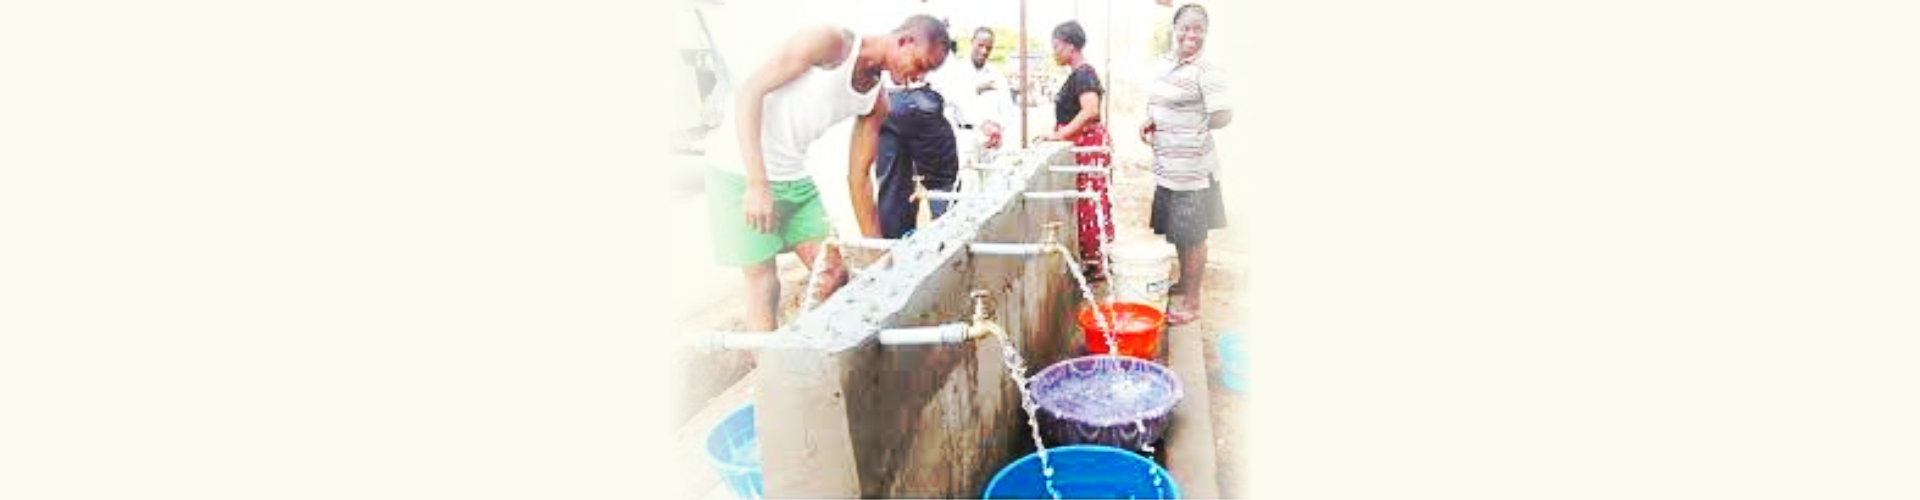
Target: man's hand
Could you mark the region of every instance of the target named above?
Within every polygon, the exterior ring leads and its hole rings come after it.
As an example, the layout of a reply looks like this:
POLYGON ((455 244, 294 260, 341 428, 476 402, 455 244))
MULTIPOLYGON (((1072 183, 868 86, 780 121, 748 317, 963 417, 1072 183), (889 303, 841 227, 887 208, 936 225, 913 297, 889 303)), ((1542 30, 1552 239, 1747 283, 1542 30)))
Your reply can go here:
POLYGON ((1139 133, 1141 141, 1151 146, 1152 142, 1152 136, 1157 129, 1157 128, 1153 122, 1149 120, 1143 123, 1139 133))
POLYGON ((770 234, 774 233, 779 221, 774 213, 772 198, 769 185, 763 184, 753 185, 751 182, 747 187, 743 199, 743 208, 748 226, 763 233, 770 234))
POLYGON ((979 129, 986 135, 985 147, 990 149, 999 147, 1002 139, 1002 127, 998 124, 992 121, 984 121, 979 129))

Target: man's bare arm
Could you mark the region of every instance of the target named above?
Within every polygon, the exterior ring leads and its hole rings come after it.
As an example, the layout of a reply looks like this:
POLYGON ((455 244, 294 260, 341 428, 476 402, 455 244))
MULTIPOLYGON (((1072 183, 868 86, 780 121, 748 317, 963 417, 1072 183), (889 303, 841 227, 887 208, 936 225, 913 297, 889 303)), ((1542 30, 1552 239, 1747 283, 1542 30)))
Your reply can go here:
POLYGON ((1099 110, 1100 94, 1090 91, 1081 93, 1078 99, 1081 106, 1080 110, 1071 121, 1049 136, 1055 140, 1070 140, 1092 121, 1099 119, 1099 110))
POLYGON ((870 177, 877 153, 881 126, 889 111, 888 100, 883 91, 871 112, 857 119, 854 125, 850 142, 849 167, 847 180, 854 214, 865 237, 880 237, 880 226, 870 177))
POLYGON ((1221 110, 1210 113, 1208 123, 1209 129, 1219 129, 1224 127, 1231 123, 1233 115, 1232 110, 1221 110))

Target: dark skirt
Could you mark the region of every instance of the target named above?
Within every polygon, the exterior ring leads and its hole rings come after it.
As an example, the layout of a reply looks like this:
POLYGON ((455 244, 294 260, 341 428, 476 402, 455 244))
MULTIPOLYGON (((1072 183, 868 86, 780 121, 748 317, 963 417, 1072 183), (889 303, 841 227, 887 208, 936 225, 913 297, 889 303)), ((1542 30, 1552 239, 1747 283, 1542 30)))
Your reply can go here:
POLYGON ((1153 196, 1150 225, 1156 234, 1164 235, 1169 242, 1177 246, 1187 246, 1204 243, 1210 230, 1227 227, 1218 181, 1210 181, 1209 187, 1199 190, 1179 191, 1157 186, 1153 196))

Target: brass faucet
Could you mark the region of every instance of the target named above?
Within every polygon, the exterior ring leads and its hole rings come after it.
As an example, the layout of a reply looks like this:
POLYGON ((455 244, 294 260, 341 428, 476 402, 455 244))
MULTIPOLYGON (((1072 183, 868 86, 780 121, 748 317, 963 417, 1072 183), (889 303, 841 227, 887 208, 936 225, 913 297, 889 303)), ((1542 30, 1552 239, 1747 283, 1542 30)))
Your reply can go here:
POLYGON ((913 175, 912 179, 914 183, 914 191, 910 198, 918 201, 918 208, 915 229, 917 230, 926 228, 931 224, 932 218, 930 203, 930 198, 927 190, 923 183, 924 175, 913 175))
POLYGON ((1058 221, 1047 222, 1043 226, 1044 230, 1042 239, 1040 243, 1043 245, 1058 245, 1058 240, 1057 233, 1063 224, 1058 221))
POLYGON ((1003 327, 992 320, 987 311, 986 300, 989 294, 986 290, 973 290, 970 295, 973 301, 974 309, 967 328, 966 337, 969 341, 996 335, 1005 337, 1006 333, 1003 327))

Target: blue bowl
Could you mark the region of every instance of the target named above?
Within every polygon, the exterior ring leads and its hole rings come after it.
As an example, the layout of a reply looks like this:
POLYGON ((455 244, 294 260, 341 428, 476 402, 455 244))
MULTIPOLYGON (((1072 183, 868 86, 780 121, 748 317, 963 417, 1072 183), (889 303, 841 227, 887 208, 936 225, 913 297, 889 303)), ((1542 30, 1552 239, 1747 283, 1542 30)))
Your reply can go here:
POLYGON ((755 429, 754 406, 748 404, 723 419, 709 434, 706 448, 710 462, 726 483, 740 499, 757 499, 763 497, 763 479, 755 429))
MULTIPOLYGON (((1107 498, 1116 499, 1179 499, 1179 490, 1170 474, 1157 464, 1129 450, 1099 445, 1070 445, 1047 449, 1048 461, 1054 472, 1053 486, 1062 498, 1085 499, 1107 498)), ((1025 456, 1000 470, 988 484, 983 494, 985 499, 1040 499, 1053 498, 1046 487, 1037 452, 1025 456)))

